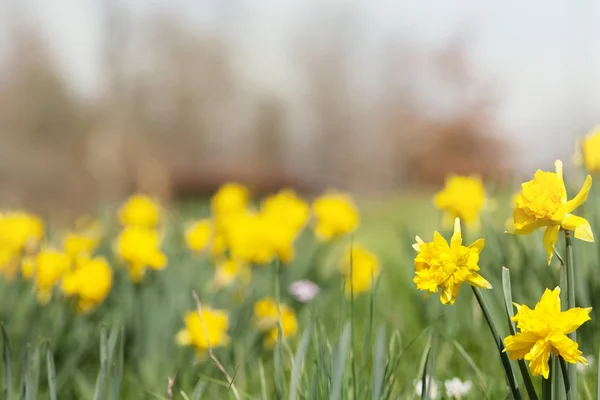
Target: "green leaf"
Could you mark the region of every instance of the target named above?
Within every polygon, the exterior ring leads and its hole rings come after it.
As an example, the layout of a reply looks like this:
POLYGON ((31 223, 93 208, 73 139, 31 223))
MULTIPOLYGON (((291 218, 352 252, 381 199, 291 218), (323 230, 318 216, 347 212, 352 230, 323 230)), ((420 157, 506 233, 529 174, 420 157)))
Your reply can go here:
POLYGON ((342 398, 343 386, 343 378, 347 366, 346 363, 349 352, 351 337, 351 325, 346 322, 341 336, 337 344, 333 357, 334 364, 333 365, 333 373, 332 390, 330 400, 339 400, 342 398))
POLYGON ((108 365, 108 347, 106 330, 104 327, 101 329, 100 340, 100 363, 101 361, 100 370, 96 382, 94 394, 94 400, 103 400, 105 396, 106 381, 108 365))
POLYGON ((47 375, 49 391, 50 400, 57 400, 56 381, 56 373, 54 360, 52 352, 48 346, 46 353, 47 369, 47 375))
POLYGON ((12 400, 13 392, 13 386, 11 370, 11 355, 9 342, 8 337, 4 325, 0 323, 0 330, 2 334, 3 350, 2 361, 3 359, 3 395, 2 397, 8 400, 12 400))
POLYGON ((372 369, 373 373, 372 400, 379 400, 381 397, 383 386, 383 382, 386 362, 385 357, 385 347, 386 333, 384 327, 380 327, 377 332, 375 344, 375 350, 373 358, 373 365, 372 369))
POLYGON ((310 324, 304 331, 301 338, 294 360, 290 381, 290 393, 289 400, 296 400, 298 388, 298 384, 301 372, 303 362, 307 352, 310 341, 312 327, 310 324))

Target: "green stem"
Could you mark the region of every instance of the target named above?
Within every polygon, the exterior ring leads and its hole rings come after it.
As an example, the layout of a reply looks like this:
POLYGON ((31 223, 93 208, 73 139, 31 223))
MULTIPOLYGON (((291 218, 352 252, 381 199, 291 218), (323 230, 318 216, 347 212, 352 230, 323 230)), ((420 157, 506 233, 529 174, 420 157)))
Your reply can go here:
POLYGON ((549 361, 549 374, 547 379, 543 377, 542 384, 542 400, 551 400, 552 398, 552 386, 554 357, 553 355, 549 361))
POLYGON ((484 314, 484 316, 489 327, 499 352, 509 386, 514 400, 521 400, 522 398, 508 355, 505 351, 505 347, 492 319, 492 317, 488 306, 483 297, 481 290, 473 286, 471 286, 477 300, 484 314))
MULTIPOLYGON (((566 250, 566 262, 567 284, 567 309, 571 309, 575 307, 575 278, 573 256, 573 251, 571 237, 571 232, 567 230, 564 230, 566 250)), ((568 364, 568 371, 570 388, 564 388, 569 390, 570 399, 577 400, 577 385, 576 364, 568 364)), ((576 332, 574 331, 567 336, 576 343, 576 332)))

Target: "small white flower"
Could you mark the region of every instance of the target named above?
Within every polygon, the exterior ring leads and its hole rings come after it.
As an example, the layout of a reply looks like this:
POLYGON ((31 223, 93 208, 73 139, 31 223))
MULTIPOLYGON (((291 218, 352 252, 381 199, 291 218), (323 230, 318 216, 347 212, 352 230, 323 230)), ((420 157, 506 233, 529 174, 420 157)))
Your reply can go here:
POLYGON ((294 282, 290 285, 288 290, 290 294, 294 296, 297 300, 303 303, 306 303, 310 301, 320 292, 320 287, 313 282, 308 280, 300 280, 294 282))
MULTIPOLYGON (((439 395, 438 390, 438 386, 436 381, 432 380, 431 376, 427 376, 426 380, 427 384, 427 389, 429 396, 429 398, 434 399, 438 398, 439 395)), ((422 396, 422 380, 420 380, 415 383, 415 392, 418 396, 422 396)))
POLYGON ((455 398, 459 399, 467 395, 471 389, 472 385, 472 382, 468 380, 463 383, 459 378, 455 377, 454 379, 444 381, 444 384, 447 395, 455 398))
POLYGON ((577 371, 581 373, 589 372, 589 367, 593 365, 595 361, 595 357, 592 355, 587 355, 585 357, 588 363, 589 364, 585 365, 581 363, 577 363, 576 366, 577 371))

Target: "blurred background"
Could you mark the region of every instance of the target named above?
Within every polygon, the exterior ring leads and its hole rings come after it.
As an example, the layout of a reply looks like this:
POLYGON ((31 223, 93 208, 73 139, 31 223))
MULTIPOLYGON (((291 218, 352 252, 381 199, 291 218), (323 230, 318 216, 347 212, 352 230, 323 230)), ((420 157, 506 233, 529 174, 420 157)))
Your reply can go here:
POLYGON ((600 121, 600 24, 600 3, 591 0, 530 2, 309 0, 192 0, 188 1, 80 0, 31 1, 1 0, 0 7, 0 196, 2 205, 26 207, 44 214, 71 215, 119 201, 135 190, 151 193, 166 201, 206 195, 227 179, 251 184, 258 192, 291 186, 306 194, 334 187, 368 197, 438 188, 447 173, 475 173, 502 186, 511 183, 514 177, 541 168, 551 169, 555 158, 570 163, 576 139, 600 121))

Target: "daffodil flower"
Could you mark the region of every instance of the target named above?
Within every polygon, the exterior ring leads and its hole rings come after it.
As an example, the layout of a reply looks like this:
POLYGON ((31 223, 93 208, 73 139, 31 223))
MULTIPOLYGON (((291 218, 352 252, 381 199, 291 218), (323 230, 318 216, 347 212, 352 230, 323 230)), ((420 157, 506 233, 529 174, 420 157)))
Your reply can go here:
POLYGON ((514 228, 511 233, 522 234, 528 234, 545 226, 544 243, 547 253, 548 264, 550 264, 560 229, 574 231, 574 237, 589 242, 595 241, 589 222, 583 218, 570 213, 586 201, 593 179, 588 175, 579 193, 572 200, 567 200, 567 194, 563 178, 563 165, 559 159, 555 163, 556 172, 546 172, 539 170, 534 174, 533 180, 523 183, 521 192, 516 199, 513 214, 514 228))

